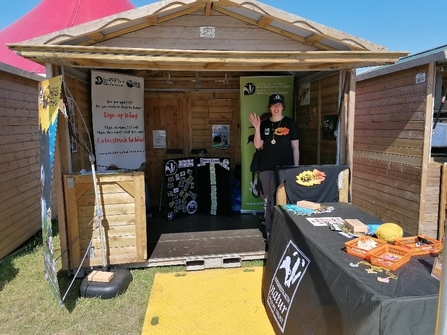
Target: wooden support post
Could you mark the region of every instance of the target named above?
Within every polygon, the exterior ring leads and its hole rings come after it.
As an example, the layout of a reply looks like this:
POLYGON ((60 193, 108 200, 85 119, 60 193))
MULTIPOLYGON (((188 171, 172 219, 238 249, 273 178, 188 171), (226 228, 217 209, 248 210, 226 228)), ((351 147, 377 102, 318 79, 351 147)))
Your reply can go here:
POLYGON ((437 236, 438 240, 440 240, 444 237, 445 231, 446 206, 447 205, 446 201, 447 183, 447 163, 442 164, 441 172, 441 176, 440 195, 439 203, 438 226, 438 232, 437 236))

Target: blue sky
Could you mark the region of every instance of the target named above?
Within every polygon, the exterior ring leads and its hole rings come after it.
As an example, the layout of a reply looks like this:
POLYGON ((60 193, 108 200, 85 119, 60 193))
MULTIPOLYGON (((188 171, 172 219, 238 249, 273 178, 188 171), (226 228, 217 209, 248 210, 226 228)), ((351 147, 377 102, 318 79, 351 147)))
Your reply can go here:
MULTIPOLYGON (((447 25, 445 21, 445 9, 447 4, 447 0, 375 0, 371 1, 359 0, 263 0, 261 2, 330 27, 387 47, 391 51, 406 51, 412 53, 416 53, 447 44, 447 25)), ((0 0, 0 29, 4 28, 25 14, 42 0, 0 0)), ((135 6, 139 7, 158 1, 146 0, 130 0, 135 6)))

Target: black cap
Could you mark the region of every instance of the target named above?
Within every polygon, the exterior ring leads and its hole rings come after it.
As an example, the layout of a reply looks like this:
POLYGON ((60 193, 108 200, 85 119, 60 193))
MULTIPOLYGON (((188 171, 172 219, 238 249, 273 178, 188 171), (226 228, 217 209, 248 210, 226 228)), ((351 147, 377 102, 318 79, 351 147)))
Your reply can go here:
POLYGON ((274 105, 272 104, 280 103, 285 104, 284 97, 283 95, 279 94, 274 94, 269 97, 269 105, 274 105))

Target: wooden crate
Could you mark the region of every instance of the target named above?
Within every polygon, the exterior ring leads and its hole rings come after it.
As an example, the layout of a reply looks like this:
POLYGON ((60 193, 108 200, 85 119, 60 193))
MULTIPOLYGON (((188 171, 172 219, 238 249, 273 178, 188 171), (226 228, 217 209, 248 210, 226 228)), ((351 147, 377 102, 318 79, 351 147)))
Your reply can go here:
MULTIPOLYGON (((139 171, 129 173, 105 174, 97 174, 97 180, 101 209, 103 214, 102 225, 104 226, 105 246, 107 265, 127 264, 147 261, 146 215, 144 173, 139 171)), ((92 175, 64 175, 64 182, 65 204, 67 221, 66 226, 69 249, 69 260, 71 269, 77 268, 85 254, 88 255, 81 267, 93 267, 102 265, 100 230, 96 218, 95 196, 92 175), (93 244, 88 247, 91 239, 93 244)))

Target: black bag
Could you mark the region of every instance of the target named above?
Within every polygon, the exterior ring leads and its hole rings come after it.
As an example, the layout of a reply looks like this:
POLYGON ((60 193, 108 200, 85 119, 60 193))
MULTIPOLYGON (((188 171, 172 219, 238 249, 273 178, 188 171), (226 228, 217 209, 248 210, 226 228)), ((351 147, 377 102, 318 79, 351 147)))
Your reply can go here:
POLYGON ((254 173, 259 171, 259 166, 261 155, 261 150, 256 150, 253 155, 253 157, 250 166, 250 172, 254 173))

